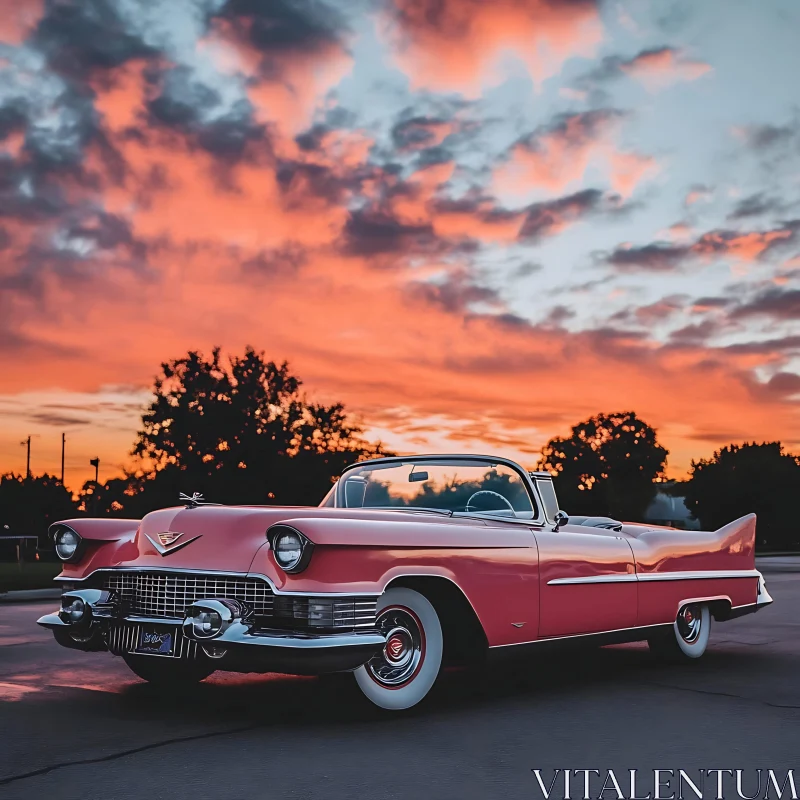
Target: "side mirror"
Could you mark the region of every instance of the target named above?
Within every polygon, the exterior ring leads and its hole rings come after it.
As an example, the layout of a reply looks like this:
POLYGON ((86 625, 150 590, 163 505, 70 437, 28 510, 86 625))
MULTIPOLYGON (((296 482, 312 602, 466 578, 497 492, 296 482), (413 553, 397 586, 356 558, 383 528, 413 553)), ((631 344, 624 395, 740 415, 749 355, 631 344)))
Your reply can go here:
POLYGON ((569 520, 569 516, 564 511, 560 510, 555 514, 554 519, 555 525, 552 532, 557 532, 562 525, 568 524, 569 520))

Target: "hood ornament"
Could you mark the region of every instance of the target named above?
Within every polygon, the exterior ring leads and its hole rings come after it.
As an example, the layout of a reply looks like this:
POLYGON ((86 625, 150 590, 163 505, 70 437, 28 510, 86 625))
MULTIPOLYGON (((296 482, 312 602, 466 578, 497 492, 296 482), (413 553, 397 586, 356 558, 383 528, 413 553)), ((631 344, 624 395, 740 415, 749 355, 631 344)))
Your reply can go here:
POLYGON ((178 541, 185 535, 181 532, 164 531, 156 534, 157 540, 146 534, 144 535, 162 557, 170 554, 184 547, 200 538, 202 534, 197 535, 182 541, 178 541))
POLYGON ((218 505, 220 504, 206 502, 202 493, 198 492, 195 492, 190 495, 181 492, 179 495, 179 500, 186 503, 186 509, 192 509, 202 505, 218 505))

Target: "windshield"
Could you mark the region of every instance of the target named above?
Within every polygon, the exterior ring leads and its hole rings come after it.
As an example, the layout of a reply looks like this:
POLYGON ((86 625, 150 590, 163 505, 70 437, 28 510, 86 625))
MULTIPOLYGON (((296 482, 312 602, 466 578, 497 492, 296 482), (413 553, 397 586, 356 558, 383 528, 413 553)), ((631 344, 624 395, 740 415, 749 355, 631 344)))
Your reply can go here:
POLYGON ((519 473, 511 467, 488 460, 468 459, 411 460, 401 462, 367 463, 347 471, 326 501, 334 500, 336 507, 367 508, 415 508, 447 511, 453 513, 486 514, 523 519, 534 519, 537 515, 528 488, 519 473))

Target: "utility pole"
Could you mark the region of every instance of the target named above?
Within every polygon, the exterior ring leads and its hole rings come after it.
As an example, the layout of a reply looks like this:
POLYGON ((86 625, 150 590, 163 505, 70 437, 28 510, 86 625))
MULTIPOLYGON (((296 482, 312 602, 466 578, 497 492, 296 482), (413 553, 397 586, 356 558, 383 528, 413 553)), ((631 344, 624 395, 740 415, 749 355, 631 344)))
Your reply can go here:
POLYGON ((66 433, 62 432, 61 462, 61 482, 62 486, 64 485, 65 469, 65 434, 66 433))
POLYGON ((30 457, 31 459, 31 435, 29 434, 25 441, 21 442, 21 446, 27 446, 26 473, 26 479, 31 479, 30 457))
POLYGON ((31 439, 34 437, 39 436, 39 434, 29 434, 26 439, 22 442, 20 444, 27 447, 26 470, 26 479, 29 480, 31 479, 31 439))

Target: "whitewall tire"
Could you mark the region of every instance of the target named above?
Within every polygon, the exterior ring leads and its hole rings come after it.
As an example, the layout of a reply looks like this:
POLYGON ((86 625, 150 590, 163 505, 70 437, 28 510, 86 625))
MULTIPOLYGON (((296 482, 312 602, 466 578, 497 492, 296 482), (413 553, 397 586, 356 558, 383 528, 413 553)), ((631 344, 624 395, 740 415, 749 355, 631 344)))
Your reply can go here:
POLYGON ((692 603, 684 606, 680 609, 670 631, 659 636, 648 639, 649 648, 656 656, 673 661, 680 661, 700 658, 705 653, 709 641, 711 626, 711 616, 708 604, 692 603))
POLYGON ((391 588, 382 595, 377 604, 377 626, 387 636, 387 642, 382 651, 354 672, 358 687, 370 701, 381 708, 392 710, 404 710, 416 705, 427 695, 438 678, 442 666, 443 643, 442 627, 434 607, 426 597, 411 588, 391 588))

